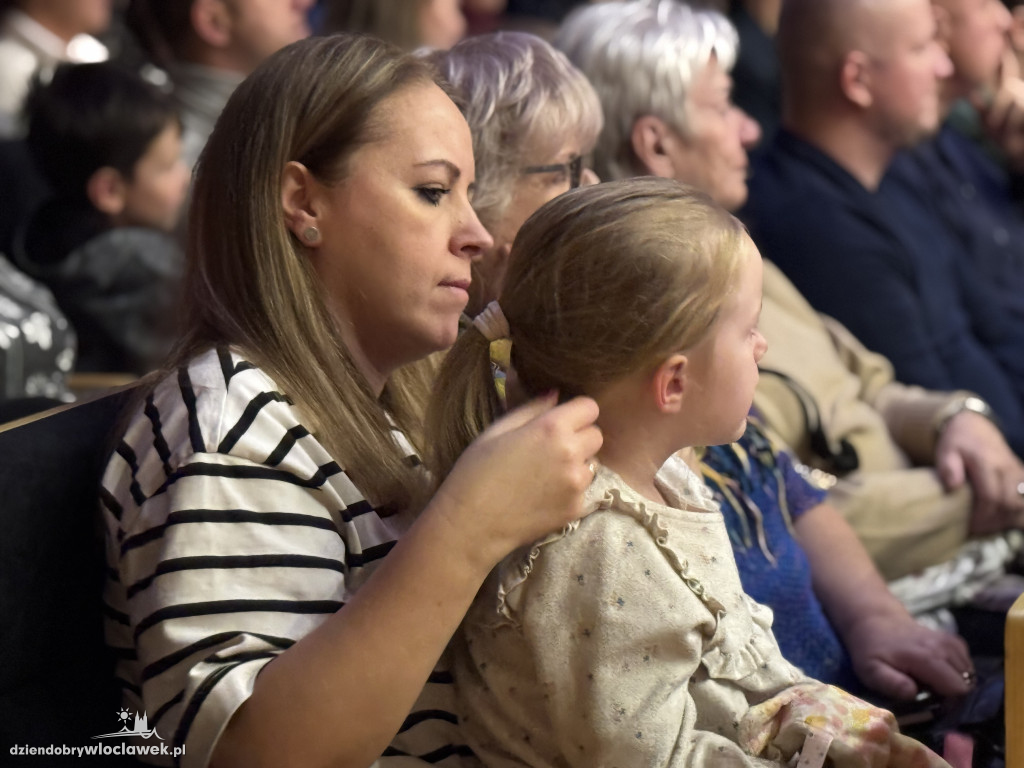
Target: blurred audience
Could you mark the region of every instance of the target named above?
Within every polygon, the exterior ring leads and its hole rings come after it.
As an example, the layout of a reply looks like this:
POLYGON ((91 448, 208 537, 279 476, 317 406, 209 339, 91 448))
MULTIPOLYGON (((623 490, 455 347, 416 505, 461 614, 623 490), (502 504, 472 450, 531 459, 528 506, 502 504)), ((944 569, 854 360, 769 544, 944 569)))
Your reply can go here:
POLYGON ((1024 329, 1024 211, 1020 206, 1024 183, 1024 171, 1013 145, 1024 138, 1020 121, 1024 119, 1024 83, 1016 71, 1016 60, 1008 42, 1012 16, 999 0, 933 0, 940 37, 954 65, 953 75, 943 83, 943 112, 947 115, 938 134, 896 157, 889 175, 909 192, 923 196, 922 204, 935 204, 971 271, 981 278, 1000 310, 1024 329), (984 149, 990 141, 995 144, 996 156, 984 149))
POLYGON ((93 62, 105 60, 108 56, 106 48, 91 35, 105 31, 110 23, 113 0, 0 0, 0 137, 10 137, 22 134, 21 112, 24 100, 35 76, 47 81, 59 62, 93 62))
POLYGON ((759 123, 765 142, 770 141, 779 127, 781 116, 781 90, 778 59, 774 39, 778 23, 778 17, 783 0, 731 0, 729 7, 729 17, 739 34, 739 47, 736 64, 732 72, 734 83, 733 97, 736 104, 759 123))
POLYGON ((48 285, 77 332, 80 346, 77 370, 144 373, 169 350, 178 281, 184 260, 169 232, 176 226, 188 184, 188 172, 181 158, 181 125, 170 98, 135 74, 110 63, 59 66, 51 82, 31 93, 27 107, 29 119, 28 147, 53 193, 28 220, 11 254, 18 268, 48 285))
POLYGON ((1024 71, 1024 0, 1002 0, 1011 14, 1010 43, 1018 62, 1018 71, 1024 71))
POLYGON ((422 46, 444 50, 448 49, 462 38, 466 32, 466 21, 459 0, 326 0, 325 33, 344 31, 370 34, 410 51, 422 46))
MULTIPOLYGON (((940 44, 936 22, 929 0, 896 0, 883 4, 859 0, 787 0, 783 7, 778 36, 783 82, 784 127, 754 165, 748 202, 741 214, 764 255, 776 263, 815 307, 842 322, 861 342, 890 359, 899 380, 937 390, 967 390, 985 400, 1017 455, 1024 454, 1024 324, 1002 312, 996 295, 971 265, 962 245, 950 236, 940 208, 888 173, 899 151, 919 144, 938 129, 942 118, 940 83, 954 73, 951 62, 940 44)), ((1000 480, 1015 493, 1016 478, 1000 480)))
MULTIPOLYGON (((761 375, 755 402, 766 419, 806 464, 839 476, 836 480, 818 473, 811 475, 831 484, 827 499, 851 524, 888 580, 955 558, 969 536, 1019 526, 1024 519, 1024 502, 1015 489, 1024 478, 1024 469, 991 421, 971 410, 978 402, 964 393, 932 392, 898 383, 887 360, 869 352, 841 325, 815 312, 780 270, 765 258, 763 307, 759 326, 769 345, 760 365, 781 375, 761 375)), ((576 12, 565 21, 555 42, 590 78, 602 100, 606 121, 595 151, 595 170, 604 180, 651 173, 694 184, 731 209, 742 205, 747 195, 746 151, 758 138, 757 126, 730 102, 728 72, 736 54, 737 35, 721 15, 697 15, 670 0, 654 4, 641 2, 599 4, 576 12)))
POLYGON ((72 399, 68 377, 74 368, 76 348, 76 334, 46 286, 30 278, 5 258, 0 255, 0 422, 15 418, 58 402, 72 399))
POLYGON ((183 123, 183 157, 190 168, 194 166, 225 103, 238 84, 263 60, 284 46, 309 35, 307 14, 314 0, 131 0, 127 16, 128 23, 158 65, 166 70, 172 83, 172 93, 183 123))

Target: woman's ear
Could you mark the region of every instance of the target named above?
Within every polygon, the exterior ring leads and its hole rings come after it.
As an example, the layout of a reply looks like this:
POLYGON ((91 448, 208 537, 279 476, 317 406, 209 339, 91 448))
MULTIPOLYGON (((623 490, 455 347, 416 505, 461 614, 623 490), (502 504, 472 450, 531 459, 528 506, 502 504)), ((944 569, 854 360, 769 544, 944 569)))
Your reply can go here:
POLYGON ((668 143, 675 139, 669 126, 661 119, 652 115, 644 115, 634 121, 630 138, 633 151, 638 161, 649 174, 663 178, 676 178, 676 169, 670 154, 666 151, 668 143))
POLYGON ((112 167, 105 166, 96 170, 89 178, 86 184, 86 194, 89 201, 95 208, 113 219, 117 218, 123 211, 127 202, 127 191, 128 185, 121 173, 112 167))
POLYGON ((651 381, 652 393, 654 397, 654 402, 659 411, 663 413, 677 413, 681 410, 686 390, 686 378, 688 371, 688 361, 686 356, 680 353, 674 353, 664 360, 656 369, 651 381))
POLYGON ((317 247, 320 242, 316 200, 320 185, 309 170, 303 164, 290 160, 285 166, 282 174, 281 197, 286 226, 306 247, 317 247))

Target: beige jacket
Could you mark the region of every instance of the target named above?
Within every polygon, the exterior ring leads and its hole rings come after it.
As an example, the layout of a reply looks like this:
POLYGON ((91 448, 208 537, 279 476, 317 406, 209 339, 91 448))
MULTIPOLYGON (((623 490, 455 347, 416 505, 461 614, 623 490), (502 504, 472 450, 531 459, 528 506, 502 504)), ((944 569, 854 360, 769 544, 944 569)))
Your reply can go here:
MULTIPOLYGON (((931 465, 935 449, 935 415, 958 393, 941 393, 896 383, 890 363, 882 356, 868 351, 838 322, 816 312, 774 263, 764 261, 764 300, 760 326, 769 346, 760 366, 787 374, 814 397, 826 433, 834 440, 846 438, 858 452, 860 469, 840 479, 828 496, 850 521, 886 578, 891 579, 948 559, 966 539, 971 499, 966 487, 947 495, 931 465)), ((755 401, 765 421, 809 466, 824 466, 811 452, 805 417, 798 398, 785 380, 767 373, 761 376, 755 401)))
POLYGON ((567 530, 510 556, 491 574, 470 610, 455 644, 455 673, 463 735, 486 766, 588 767, 749 766, 779 765, 746 755, 737 743, 739 725, 749 708, 808 678, 783 658, 771 631, 772 612, 749 598, 742 590, 722 515, 699 479, 678 459, 672 459, 659 474, 660 487, 674 507, 653 504, 634 493, 613 472, 601 467, 587 497, 588 507, 598 510, 567 530))

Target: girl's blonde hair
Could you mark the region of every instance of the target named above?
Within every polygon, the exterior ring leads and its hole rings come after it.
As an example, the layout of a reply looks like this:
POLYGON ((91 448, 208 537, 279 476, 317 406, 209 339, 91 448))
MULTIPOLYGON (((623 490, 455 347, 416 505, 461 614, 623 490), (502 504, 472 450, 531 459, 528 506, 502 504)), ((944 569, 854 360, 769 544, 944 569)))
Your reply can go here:
MULTIPOLYGON (((513 246, 505 285, 499 302, 511 330, 511 363, 523 393, 530 397, 556 389, 563 398, 598 392, 602 387, 701 341, 713 326, 736 281, 745 235, 744 226, 705 194, 672 180, 645 177, 573 189, 541 207, 520 229, 513 246)), ((443 363, 428 412, 427 432, 431 466, 440 481, 447 474, 464 448, 502 413, 490 369, 487 340, 474 327, 464 332, 443 363)))
POLYGON ((427 381, 413 368, 394 374, 379 400, 357 369, 342 340, 306 250, 286 226, 282 205, 282 172, 289 160, 301 163, 324 184, 335 184, 345 177, 352 152, 382 135, 378 106, 402 89, 440 82, 430 68, 391 45, 366 36, 338 35, 302 40, 273 55, 239 86, 224 109, 199 161, 191 202, 183 316, 184 332, 171 360, 172 369, 214 345, 231 344, 267 373, 300 410, 305 422, 372 503, 386 506, 410 504, 423 482, 393 441, 388 415, 415 440, 421 422, 415 406, 427 381))

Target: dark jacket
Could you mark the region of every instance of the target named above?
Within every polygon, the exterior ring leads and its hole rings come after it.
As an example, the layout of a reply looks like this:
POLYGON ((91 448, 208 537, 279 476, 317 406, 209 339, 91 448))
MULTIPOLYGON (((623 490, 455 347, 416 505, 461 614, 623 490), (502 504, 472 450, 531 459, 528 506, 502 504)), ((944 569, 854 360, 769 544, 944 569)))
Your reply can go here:
POLYGON ((48 286, 75 329, 79 340, 78 371, 92 371, 144 373, 159 364, 169 348, 175 328, 177 297, 184 260, 179 246, 168 234, 145 228, 111 228, 99 213, 87 205, 53 199, 39 209, 13 247, 13 260, 22 270, 48 286))

